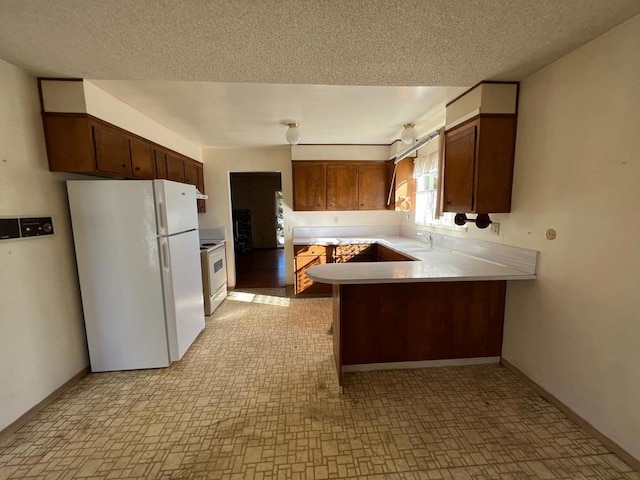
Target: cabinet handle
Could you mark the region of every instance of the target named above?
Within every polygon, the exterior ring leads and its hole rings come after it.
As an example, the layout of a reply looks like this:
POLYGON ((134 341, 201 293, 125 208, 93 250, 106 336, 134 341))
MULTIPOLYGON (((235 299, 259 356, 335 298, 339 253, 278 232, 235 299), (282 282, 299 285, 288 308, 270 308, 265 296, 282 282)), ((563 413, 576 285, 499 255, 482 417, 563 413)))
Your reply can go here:
POLYGON ((334 203, 330 203, 329 205, 330 207, 334 207, 336 205, 334 203))
POLYGON ((445 203, 450 204, 453 202, 451 200, 446 200, 448 201, 445 203))
POLYGON ((140 167, 135 167, 135 170, 138 171, 140 170, 140 167))
POLYGON ((362 203, 361 202, 360 206, 364 206, 366 204, 362 203))
POLYGON ((122 164, 122 166, 121 164, 122 168, 126 168, 126 164, 122 164))

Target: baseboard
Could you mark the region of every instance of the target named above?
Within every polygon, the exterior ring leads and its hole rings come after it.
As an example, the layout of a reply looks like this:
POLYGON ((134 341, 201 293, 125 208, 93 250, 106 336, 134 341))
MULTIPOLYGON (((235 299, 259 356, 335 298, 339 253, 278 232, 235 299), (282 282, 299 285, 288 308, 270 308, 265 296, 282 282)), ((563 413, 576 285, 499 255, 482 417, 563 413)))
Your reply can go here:
POLYGON ((476 357, 474 358, 444 359, 440 360, 407 361, 364 364, 360 364, 342 365, 342 373, 371 371, 428 368, 454 366, 462 366, 486 364, 495 364, 500 363, 501 357, 476 357))
POLYGON ((500 363, 523 380, 545 399, 557 408, 571 420, 592 436, 598 440, 633 469, 640 472, 640 460, 633 456, 619 445, 597 429, 560 400, 541 386, 531 379, 524 373, 504 358, 501 358, 500 363))
POLYGON ((50 404, 72 386, 76 384, 90 372, 90 368, 88 365, 62 385, 55 390, 41 401, 22 415, 16 420, 0 431, 0 438, 6 435, 13 433, 26 423, 44 408, 50 404))

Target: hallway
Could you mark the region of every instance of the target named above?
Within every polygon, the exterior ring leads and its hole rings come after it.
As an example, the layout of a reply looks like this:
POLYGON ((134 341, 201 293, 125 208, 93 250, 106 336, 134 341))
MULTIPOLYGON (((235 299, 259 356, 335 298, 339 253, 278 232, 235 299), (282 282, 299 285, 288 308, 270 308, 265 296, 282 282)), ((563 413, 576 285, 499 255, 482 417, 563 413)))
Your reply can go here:
POLYGON ((284 287, 286 280, 285 261, 284 248, 278 248, 274 249, 254 249, 245 253, 236 253, 236 288, 265 288, 284 287))
POLYGON ((332 353, 332 341, 324 332, 331 318, 331 299, 320 298, 298 299, 285 297, 283 289, 233 291, 207 323, 207 327, 183 359, 166 369, 90 374, 14 433, 0 438, 0 479, 44 478, 51 479, 91 478, 210 479, 293 479, 358 478, 370 480, 397 479, 615 479, 640 480, 640 476, 504 368, 496 365, 353 373, 346 375, 344 395, 338 395, 332 353))

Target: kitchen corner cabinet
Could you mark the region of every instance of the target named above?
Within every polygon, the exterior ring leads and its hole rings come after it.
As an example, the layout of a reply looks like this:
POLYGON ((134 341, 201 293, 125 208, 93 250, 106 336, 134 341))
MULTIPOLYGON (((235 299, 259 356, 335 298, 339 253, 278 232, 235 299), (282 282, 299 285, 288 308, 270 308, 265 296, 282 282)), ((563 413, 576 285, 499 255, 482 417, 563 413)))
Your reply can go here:
MULTIPOLYGON (((73 114, 43 113, 43 123, 50 171, 94 175, 105 177, 127 179, 167 179, 194 185, 204 194, 204 176, 202 163, 170 150, 113 125, 86 114, 73 114)), ((206 212, 205 200, 198 200, 198 213, 206 212)))
POLYGON ((294 211, 310 211, 383 210, 388 208, 386 202, 389 184, 389 168, 385 162, 379 162, 357 161, 353 162, 343 161, 292 161, 294 196, 294 211))
POLYGON ((481 115, 445 132, 445 153, 443 173, 443 208, 444 212, 469 213, 510 213, 516 130, 516 115, 481 115))

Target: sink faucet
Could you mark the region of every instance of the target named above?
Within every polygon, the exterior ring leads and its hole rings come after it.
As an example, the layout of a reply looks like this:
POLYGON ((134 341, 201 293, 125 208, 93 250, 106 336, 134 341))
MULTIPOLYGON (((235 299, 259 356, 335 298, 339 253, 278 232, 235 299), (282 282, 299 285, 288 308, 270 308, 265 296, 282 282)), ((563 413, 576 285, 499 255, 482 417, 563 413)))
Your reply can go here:
POLYGON ((434 248, 433 247, 433 238, 431 232, 427 232, 429 231, 425 232, 418 232, 417 231, 416 236, 420 237, 421 236, 426 237, 428 241, 430 249, 434 248))

